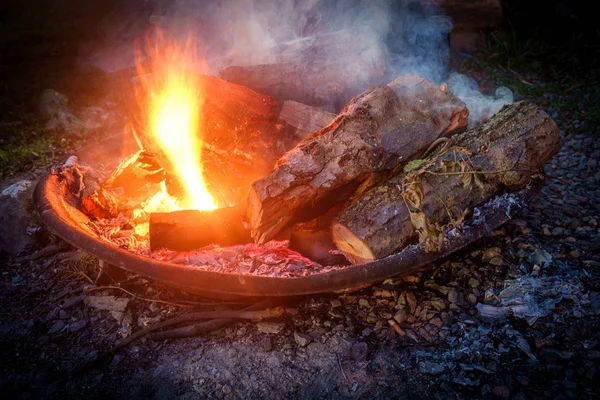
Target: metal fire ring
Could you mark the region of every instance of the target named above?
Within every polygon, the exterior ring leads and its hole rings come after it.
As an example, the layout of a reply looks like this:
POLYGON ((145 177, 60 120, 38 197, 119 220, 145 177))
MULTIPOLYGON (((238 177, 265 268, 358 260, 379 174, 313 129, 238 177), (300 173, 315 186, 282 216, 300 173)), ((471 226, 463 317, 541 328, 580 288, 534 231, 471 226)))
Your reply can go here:
POLYGON ((458 235, 446 235, 441 251, 426 252, 417 246, 410 246, 398 253, 363 265, 349 266, 343 269, 304 277, 286 278, 270 277, 214 272, 157 260, 135 254, 99 238, 85 223, 90 219, 70 203, 66 185, 57 175, 50 174, 40 181, 34 192, 34 204, 44 226, 70 244, 87 252, 97 258, 126 270, 181 289, 185 291, 212 297, 287 297, 336 292, 361 288, 384 280, 391 277, 405 275, 444 257, 473 243, 512 218, 535 196, 543 184, 543 178, 534 178, 527 187, 510 195, 510 201, 498 202, 491 201, 484 205, 477 222, 464 227, 458 235))

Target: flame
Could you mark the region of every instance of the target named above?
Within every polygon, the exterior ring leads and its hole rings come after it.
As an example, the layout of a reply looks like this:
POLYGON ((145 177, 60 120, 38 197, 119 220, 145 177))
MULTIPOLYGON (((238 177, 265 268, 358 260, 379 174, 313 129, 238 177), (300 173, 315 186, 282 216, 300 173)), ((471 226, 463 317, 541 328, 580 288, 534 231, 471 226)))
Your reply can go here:
POLYGON ((183 47, 167 41, 159 33, 152 46, 148 46, 148 60, 151 73, 145 70, 140 51, 137 52, 136 63, 143 91, 140 98, 145 99, 147 123, 146 129, 151 136, 155 146, 159 147, 170 163, 171 170, 177 174, 185 192, 181 202, 181 207, 202 210, 209 210, 217 208, 214 199, 208 190, 203 176, 201 135, 199 129, 199 119, 202 103, 201 93, 196 74, 187 68, 198 64, 193 50, 193 42, 189 40, 183 47))

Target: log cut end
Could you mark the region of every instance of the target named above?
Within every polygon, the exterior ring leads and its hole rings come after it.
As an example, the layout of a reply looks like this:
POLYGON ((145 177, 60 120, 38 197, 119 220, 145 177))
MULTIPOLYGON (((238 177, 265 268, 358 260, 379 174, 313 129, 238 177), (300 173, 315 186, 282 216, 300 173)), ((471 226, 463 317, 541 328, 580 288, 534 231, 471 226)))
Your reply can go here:
POLYGON ((376 260, 375 256, 367 244, 352 232, 352 230, 338 222, 333 222, 331 229, 332 238, 338 249, 343 252, 346 257, 353 265, 362 264, 376 260))

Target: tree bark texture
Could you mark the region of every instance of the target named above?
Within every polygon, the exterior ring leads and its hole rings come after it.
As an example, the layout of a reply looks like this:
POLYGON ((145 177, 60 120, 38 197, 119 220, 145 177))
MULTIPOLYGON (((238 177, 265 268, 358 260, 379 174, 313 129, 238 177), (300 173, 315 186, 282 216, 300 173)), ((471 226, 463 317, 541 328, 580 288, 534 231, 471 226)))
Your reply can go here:
POLYGON ((375 174, 388 172, 421 153, 436 139, 466 128, 468 111, 464 103, 450 93, 445 85, 440 86, 417 75, 408 75, 396 79, 387 85, 372 88, 353 98, 331 124, 308 137, 281 158, 273 171, 253 184, 248 199, 248 218, 255 243, 265 243, 287 225, 308 220, 327 211, 332 205, 346 200, 359 185, 375 174))
POLYGON ((390 255, 416 240, 428 250, 437 248, 443 239, 442 230, 450 224, 457 226, 472 208, 505 191, 512 191, 522 188, 559 149, 562 141, 559 129, 553 120, 543 111, 530 103, 520 102, 505 107, 486 122, 463 134, 455 135, 439 153, 426 160, 415 160, 411 171, 408 165, 403 172, 376 186, 352 201, 334 219, 331 229, 334 242, 353 264, 360 264, 390 255))

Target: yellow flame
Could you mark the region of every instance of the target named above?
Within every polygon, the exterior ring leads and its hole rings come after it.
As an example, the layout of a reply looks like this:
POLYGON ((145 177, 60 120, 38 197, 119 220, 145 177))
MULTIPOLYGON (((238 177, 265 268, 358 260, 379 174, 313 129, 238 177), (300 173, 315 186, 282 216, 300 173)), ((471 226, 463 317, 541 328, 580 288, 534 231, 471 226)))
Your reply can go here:
POLYGON ((148 128, 154 139, 168 159, 184 188, 185 196, 182 200, 182 208, 205 210, 216 209, 216 203, 207 189, 203 176, 201 135, 199 131, 199 121, 201 102, 201 95, 195 74, 187 69, 194 61, 194 53, 190 44, 180 47, 159 38, 155 47, 150 50, 150 60, 153 73, 142 78, 148 101, 148 128))

